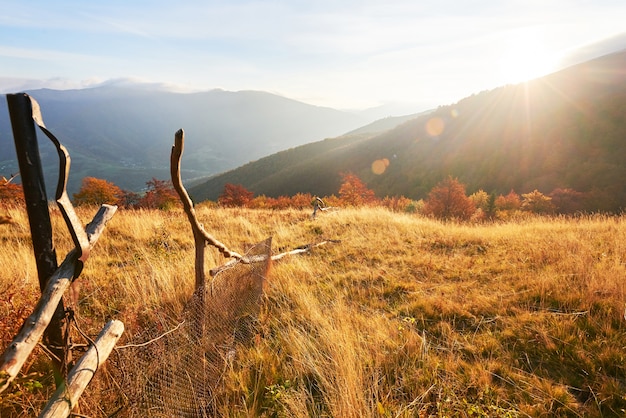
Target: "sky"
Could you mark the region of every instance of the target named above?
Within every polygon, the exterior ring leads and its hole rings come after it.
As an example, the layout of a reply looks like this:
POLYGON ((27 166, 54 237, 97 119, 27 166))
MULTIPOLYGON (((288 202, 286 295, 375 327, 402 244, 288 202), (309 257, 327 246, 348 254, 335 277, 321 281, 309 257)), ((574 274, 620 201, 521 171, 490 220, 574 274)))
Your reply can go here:
POLYGON ((159 84, 178 91, 204 91, 217 88, 231 91, 262 90, 316 105, 344 109, 363 109, 387 104, 408 105, 417 111, 452 103, 474 93, 544 75, 573 62, 626 47, 626 1, 622 0, 206 0, 202 1, 124 0, 90 1, 76 0, 0 0, 0 94, 44 87, 59 89, 90 87, 122 80, 159 84))

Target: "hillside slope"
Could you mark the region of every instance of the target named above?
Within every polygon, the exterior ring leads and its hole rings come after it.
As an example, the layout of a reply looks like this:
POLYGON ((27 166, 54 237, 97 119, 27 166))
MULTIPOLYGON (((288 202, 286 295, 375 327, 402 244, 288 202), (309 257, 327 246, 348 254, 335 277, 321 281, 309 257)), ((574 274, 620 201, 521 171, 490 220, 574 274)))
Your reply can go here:
POLYGON ((325 195, 337 193, 341 172, 351 171, 357 174, 381 197, 387 195, 403 195, 416 199, 423 198, 437 182, 449 175, 457 177, 468 186, 469 193, 481 189, 492 193, 506 193, 512 189, 521 194, 536 189, 548 193, 556 188, 568 188, 597 194, 597 209, 618 210, 626 206, 626 165, 623 161, 626 146, 626 50, 593 60, 526 83, 505 86, 468 97, 453 105, 443 106, 430 114, 419 116, 389 131, 376 136, 352 135, 308 145, 268 157, 215 177, 190 191, 197 200, 216 199, 226 182, 236 182, 259 194, 273 196, 303 192, 325 195), (378 159, 386 159, 390 162, 384 174, 373 174, 371 164, 378 159))
MULTIPOLYGON (((371 121, 355 114, 306 104, 268 93, 251 91, 232 92, 217 90, 202 93, 184 94, 162 91, 149 86, 132 85, 112 85, 89 89, 64 91, 40 90, 27 92, 40 103, 45 124, 67 147, 72 157, 73 163, 69 187, 70 191, 76 191, 83 176, 93 176, 106 179, 125 189, 140 190, 151 177, 169 179, 168 161, 174 133, 181 128, 185 129, 188 141, 183 174, 184 179, 216 174, 278 151, 347 132, 371 121)), ((6 101, 0 101, 0 137, 6 145, 0 148, 0 166, 4 175, 17 171, 6 101)), ((56 182, 56 155, 48 141, 41 140, 42 158, 46 172, 50 174, 52 184, 56 182)))

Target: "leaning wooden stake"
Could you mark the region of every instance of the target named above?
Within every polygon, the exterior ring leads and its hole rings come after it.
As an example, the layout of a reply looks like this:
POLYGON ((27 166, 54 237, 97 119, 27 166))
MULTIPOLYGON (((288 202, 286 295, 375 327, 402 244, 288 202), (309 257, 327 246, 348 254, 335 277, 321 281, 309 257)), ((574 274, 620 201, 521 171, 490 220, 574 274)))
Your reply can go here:
MULTIPOLYGON (((170 168, 172 183, 180 198, 185 212, 192 227, 195 245, 196 256, 195 263, 195 286, 196 292, 204 286, 206 280, 204 266, 204 253, 206 245, 209 244, 217 248, 223 255, 234 259, 219 267, 213 269, 209 272, 213 276, 233 266, 239 262, 247 264, 266 261, 266 256, 245 257, 240 254, 230 250, 226 246, 204 230, 204 229, 197 219, 193 204, 187 192, 182 183, 180 172, 180 164, 182 155, 184 148, 184 131, 181 129, 175 133, 175 141, 171 153, 170 168)), ((315 244, 308 244, 294 250, 275 255, 270 258, 273 260, 278 260, 288 255, 294 255, 308 252, 313 248, 329 243, 336 243, 341 241, 335 240, 324 240, 315 244)))
POLYGON ((124 326, 122 322, 115 320, 111 320, 103 329, 97 338, 94 345, 79 359, 68 375, 67 384, 58 388, 48 404, 38 417, 42 418, 63 418, 68 417, 71 411, 76 405, 78 400, 98 369, 108 357, 124 330, 124 326))
POLYGON ((184 147, 184 131, 181 129, 175 133, 175 141, 171 153, 170 168, 172 183, 180 198, 185 212, 191 225, 193 233, 195 245, 195 287, 197 291, 203 287, 205 282, 204 261, 205 248, 207 243, 217 248, 224 256, 239 259, 244 258, 240 254, 230 250, 222 243, 207 232, 197 219, 194 207, 190 198, 182 183, 180 172, 180 164, 184 147))
MULTIPOLYGON (((75 249, 70 251, 61 265, 48 281, 40 299, 33 312, 26 320, 22 328, 7 348, 0 360, 0 392, 4 391, 15 377, 38 342, 51 320, 55 310, 61 300, 62 296, 73 280, 79 260, 79 251, 75 249)), ((106 224, 116 212, 117 206, 103 205, 95 216, 93 220, 86 228, 90 247, 94 246, 103 231, 106 224)))

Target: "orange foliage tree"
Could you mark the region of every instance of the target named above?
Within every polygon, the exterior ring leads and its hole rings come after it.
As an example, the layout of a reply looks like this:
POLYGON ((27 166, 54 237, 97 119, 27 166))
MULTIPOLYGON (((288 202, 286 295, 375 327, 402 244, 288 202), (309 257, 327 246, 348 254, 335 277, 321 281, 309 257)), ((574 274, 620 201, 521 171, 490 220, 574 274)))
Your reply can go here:
POLYGON ((386 196, 381 202, 381 206, 385 207, 394 212, 413 212, 415 207, 414 202, 410 199, 403 196, 386 196))
POLYGON ((223 191, 218 198, 218 203, 223 206, 228 207, 242 207, 247 205, 252 199, 254 193, 249 191, 241 185, 237 185, 229 183, 226 183, 223 191))
POLYGON ((81 188, 78 193, 73 194, 74 202, 77 206, 91 204, 97 205, 104 204, 117 204, 123 193, 119 187, 112 183, 106 180, 93 177, 83 177, 81 188))
POLYGON ((326 205, 326 207, 337 207, 341 205, 341 199, 333 194, 333 195, 328 196, 324 196, 322 199, 326 205))
POLYGON ((179 197, 170 180, 161 180, 153 178, 146 183, 148 190, 144 196, 140 200, 138 204, 139 207, 153 209, 161 209, 166 210, 180 204, 179 197))
POLYGON ((278 198, 274 198, 271 203, 273 209, 286 209, 291 207, 292 205, 292 198, 288 196, 279 196, 278 198))
POLYGON ((495 206, 498 211, 515 211, 521 209, 521 200, 519 195, 512 189, 506 196, 501 195, 496 198, 495 202, 495 206))
POLYGON ((468 220, 475 211, 474 203, 466 195, 466 191, 465 186, 457 179, 450 176, 437 184, 430 192, 424 208, 424 213, 443 219, 451 219, 468 220))
POLYGON ((290 207, 297 209, 303 209, 311 207, 311 203, 314 198, 314 196, 309 193, 298 193, 291 197, 290 202, 290 207))
POLYGON ((264 195, 259 195, 250 200, 247 204, 247 207, 254 209, 273 209, 275 205, 275 198, 268 197, 264 195))
POLYGON ((368 189, 361 179, 353 173, 348 172, 346 173, 339 173, 342 178, 342 183, 339 190, 339 197, 343 203, 354 206, 358 206, 366 204, 371 204, 377 201, 374 191, 370 189, 368 189))

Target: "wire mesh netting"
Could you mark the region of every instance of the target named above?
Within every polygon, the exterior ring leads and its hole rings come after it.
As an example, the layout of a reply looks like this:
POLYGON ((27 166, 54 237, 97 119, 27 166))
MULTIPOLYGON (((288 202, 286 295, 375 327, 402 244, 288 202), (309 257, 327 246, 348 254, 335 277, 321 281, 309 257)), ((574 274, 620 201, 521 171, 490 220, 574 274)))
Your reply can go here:
POLYGON ((120 350, 120 359, 128 407, 123 415, 130 417, 207 417, 214 416, 222 376, 236 358, 237 350, 251 343, 255 335, 262 299, 264 282, 270 258, 271 237, 251 248, 245 256, 264 261, 247 264, 237 263, 227 269, 221 271, 202 289, 196 291, 187 305, 181 318, 167 318, 134 338, 136 345, 120 350))

